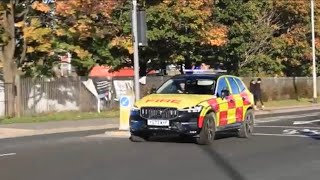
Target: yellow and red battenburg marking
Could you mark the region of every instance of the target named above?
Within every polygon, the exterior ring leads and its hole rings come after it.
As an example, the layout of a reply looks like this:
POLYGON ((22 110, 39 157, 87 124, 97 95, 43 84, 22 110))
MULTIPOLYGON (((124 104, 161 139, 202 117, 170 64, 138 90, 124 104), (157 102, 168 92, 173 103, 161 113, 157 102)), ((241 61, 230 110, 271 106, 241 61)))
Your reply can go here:
POLYGON ((223 111, 219 113, 220 115, 219 116, 220 122, 219 120, 219 125, 223 125, 221 126, 229 124, 228 123, 228 111, 223 111))
POLYGON ((251 105, 250 99, 249 98, 249 94, 247 92, 243 92, 240 94, 245 100, 243 101, 243 105, 251 105))
POLYGON ((243 120, 243 107, 237 107, 236 110, 236 114, 237 114, 236 118, 236 122, 242 122, 243 120))
MULTIPOLYGON (((238 95, 234 95, 229 97, 228 100, 223 100, 220 98, 213 98, 208 100, 207 102, 209 106, 208 108, 212 109, 216 114, 217 115, 216 124, 218 126, 222 126, 234 123, 238 123, 243 121, 246 111, 247 108, 252 105, 252 99, 251 94, 247 91, 245 91, 238 95), (232 101, 229 101, 231 97, 232 101)), ((207 111, 202 111, 198 119, 198 127, 201 128, 203 127, 203 123, 205 115, 207 111)))

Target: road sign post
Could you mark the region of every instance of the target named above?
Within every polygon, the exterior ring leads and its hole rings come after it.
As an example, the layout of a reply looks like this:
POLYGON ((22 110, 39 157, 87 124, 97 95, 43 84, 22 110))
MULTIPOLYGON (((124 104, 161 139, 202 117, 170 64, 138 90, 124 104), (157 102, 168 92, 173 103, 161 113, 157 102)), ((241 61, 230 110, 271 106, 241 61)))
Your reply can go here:
POLYGON ((139 75, 139 54, 138 49, 139 51, 138 44, 138 35, 137 18, 137 0, 133 0, 132 3, 133 3, 132 20, 133 35, 134 49, 134 83, 135 95, 136 99, 134 100, 139 100, 140 98, 140 92, 139 75))
POLYGON ((316 103, 317 103, 317 78, 316 65, 315 44, 315 33, 314 16, 314 0, 311 0, 311 18, 312 34, 312 66, 313 82, 313 102, 316 103))
POLYGON ((120 121, 119 130, 129 130, 129 123, 130 113, 134 103, 134 96, 132 95, 122 95, 120 98, 119 105, 120 103, 120 121))

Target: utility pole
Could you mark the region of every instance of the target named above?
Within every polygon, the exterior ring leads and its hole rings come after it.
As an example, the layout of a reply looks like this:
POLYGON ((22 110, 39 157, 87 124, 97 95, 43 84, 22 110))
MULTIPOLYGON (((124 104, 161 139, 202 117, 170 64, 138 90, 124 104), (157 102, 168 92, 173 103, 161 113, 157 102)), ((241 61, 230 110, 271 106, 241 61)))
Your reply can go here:
POLYGON ((317 103, 317 79, 316 68, 316 64, 315 47, 315 36, 314 19, 314 0, 311 0, 311 16, 312 32, 312 56, 313 60, 312 64, 313 63, 312 67, 313 75, 313 102, 316 103, 317 103))
POLYGON ((138 49, 139 51, 138 44, 138 35, 137 18, 137 0, 132 0, 133 4, 132 21, 133 34, 134 48, 134 81, 135 97, 135 101, 139 100, 140 98, 140 92, 139 75, 139 54, 138 49))

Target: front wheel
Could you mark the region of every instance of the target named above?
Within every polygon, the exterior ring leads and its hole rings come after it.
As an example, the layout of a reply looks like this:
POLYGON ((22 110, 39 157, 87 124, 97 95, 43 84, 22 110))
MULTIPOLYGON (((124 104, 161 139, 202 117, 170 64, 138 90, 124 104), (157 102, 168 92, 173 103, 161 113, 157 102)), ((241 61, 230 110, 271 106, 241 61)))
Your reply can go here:
POLYGON ((215 115, 212 113, 210 113, 206 115, 204 119, 203 126, 200 132, 199 136, 196 140, 198 145, 207 145, 212 144, 215 138, 215 115))
POLYGON ((238 133, 238 136, 241 138, 248 138, 252 135, 254 126, 254 114, 252 110, 251 109, 247 111, 243 122, 241 127, 238 133))

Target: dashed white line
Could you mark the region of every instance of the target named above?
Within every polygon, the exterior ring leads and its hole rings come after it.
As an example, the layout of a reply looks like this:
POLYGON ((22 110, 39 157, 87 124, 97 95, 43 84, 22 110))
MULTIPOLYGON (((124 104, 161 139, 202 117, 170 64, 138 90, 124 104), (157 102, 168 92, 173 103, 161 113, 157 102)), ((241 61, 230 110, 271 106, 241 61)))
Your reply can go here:
POLYGON ((12 156, 17 154, 15 153, 8 153, 6 154, 0 154, 0 157, 8 156, 12 156))

